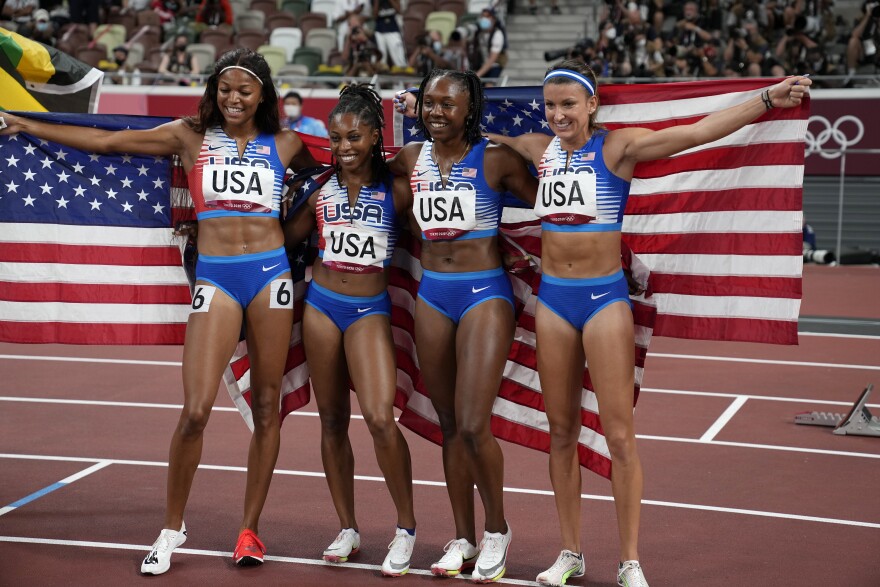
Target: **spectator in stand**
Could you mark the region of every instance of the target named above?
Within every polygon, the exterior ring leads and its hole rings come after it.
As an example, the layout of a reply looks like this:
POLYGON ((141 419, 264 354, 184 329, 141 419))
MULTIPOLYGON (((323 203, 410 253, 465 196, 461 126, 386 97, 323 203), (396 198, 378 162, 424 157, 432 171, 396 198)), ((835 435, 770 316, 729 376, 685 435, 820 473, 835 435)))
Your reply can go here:
POLYGON ((460 71, 466 71, 470 69, 470 62, 469 58, 466 38, 458 28, 450 34, 446 49, 446 58, 450 65, 449 69, 460 71))
POLYGON ((417 75, 425 77, 429 74, 431 70, 436 68, 445 69, 452 69, 452 65, 447 58, 447 52, 443 46, 441 33, 436 30, 431 30, 424 33, 418 37, 416 46, 409 58, 408 65, 414 69, 417 75))
POLYGON ((338 32, 338 45, 345 54, 344 47, 349 35, 348 34, 350 30, 363 25, 365 19, 364 12, 366 5, 365 0, 336 0, 336 5, 335 12, 332 16, 334 24, 338 32))
POLYGON ((659 35, 652 25, 643 19, 643 14, 647 14, 647 10, 643 11, 636 2, 629 2, 622 16, 621 24, 616 27, 618 35, 622 35, 623 48, 621 52, 620 75, 626 76, 633 75, 637 77, 651 77, 658 65, 662 64, 662 55, 656 54, 661 45, 659 35))
POLYGON ((115 84, 123 84, 127 83, 124 77, 118 74, 123 72, 127 73, 133 70, 127 63, 127 59, 129 54, 129 50, 125 45, 121 45, 114 48, 112 59, 107 62, 101 62, 105 64, 101 69, 116 74, 104 78, 115 84))
MULTIPOLYGON (((562 14, 558 6, 558 0, 550 0, 549 2, 551 9, 551 13, 555 15, 562 14)), ((537 0, 529 0, 530 3, 529 8, 529 13, 532 15, 536 15, 538 12, 537 0)))
POLYGON ((382 68, 378 61, 382 55, 366 31, 362 26, 353 26, 347 38, 343 52, 347 59, 345 75, 357 77, 366 76, 372 76, 380 72, 382 68))
POLYGON ((298 92, 290 91, 284 96, 283 103, 283 108, 286 118, 286 125, 290 130, 315 136, 324 137, 328 137, 328 132, 326 127, 322 121, 318 119, 302 115, 302 106, 303 102, 302 97, 298 92))
POLYGON ((32 27, 34 12, 38 9, 38 4, 37 0, 6 0, 2 7, 2 19, 15 23, 18 31, 29 31, 32 27))
POLYGON ((712 32, 707 29, 709 25, 706 22, 700 15, 698 4, 693 1, 689 1, 684 4, 682 19, 677 22, 675 29, 675 34, 678 44, 689 50, 693 48, 702 47, 703 44, 711 40, 713 36, 712 32))
POLYGON ((378 48, 383 55, 382 59, 387 65, 402 67, 407 63, 403 39, 398 21, 400 13, 400 0, 373 0, 373 13, 375 20, 374 38, 378 48))
POLYGON ((844 83, 845 87, 853 87, 852 77, 856 74, 858 65, 877 64, 877 45, 880 41, 878 34, 880 30, 880 2, 865 2, 862 7, 862 13, 859 21, 851 33, 848 43, 846 56, 847 70, 847 77, 844 83))
POLYGON ((179 16, 183 16, 186 11, 186 6, 184 0, 153 0, 151 6, 152 10, 160 16, 160 21, 166 35, 177 29, 176 21, 179 16))
MULTIPOLYGON (((487 8, 482 11, 477 23, 479 30, 477 34, 476 41, 482 61, 475 72, 479 78, 499 78, 507 61, 507 37, 505 29, 498 19, 494 9, 487 8)), ((484 85, 495 85, 492 83, 484 83, 484 85)))
POLYGON ((136 13, 141 11, 150 9, 151 5, 151 0, 121 0, 121 13, 136 13))
POLYGON ((174 39, 173 43, 163 55, 158 68, 159 74, 175 74, 174 78, 164 78, 163 83, 169 83, 184 86, 190 85, 190 80, 186 77, 181 77, 191 74, 197 74, 201 72, 201 67, 196 56, 188 52, 187 49, 189 42, 187 35, 183 34, 178 34, 174 39))
POLYGON ((41 8, 34 11, 34 16, 31 30, 28 35, 19 31, 23 35, 28 36, 34 40, 47 45, 54 46, 55 42, 55 27, 47 10, 41 8))
POLYGON ((196 23, 202 24, 207 27, 212 26, 217 26, 221 24, 225 24, 232 25, 234 20, 234 14, 229 0, 202 0, 197 9, 195 19, 196 23))

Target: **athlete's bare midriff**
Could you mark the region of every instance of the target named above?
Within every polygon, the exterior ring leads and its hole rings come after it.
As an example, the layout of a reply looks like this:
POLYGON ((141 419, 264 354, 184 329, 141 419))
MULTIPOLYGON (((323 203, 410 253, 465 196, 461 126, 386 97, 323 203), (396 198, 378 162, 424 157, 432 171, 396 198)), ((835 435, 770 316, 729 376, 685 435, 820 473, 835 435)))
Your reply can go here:
POLYGON ((284 245, 284 238, 278 218, 262 217, 233 216, 204 219, 198 222, 198 249, 201 254, 221 256, 232 256, 264 252, 276 249, 284 245))
POLYGON ((440 240, 434 241, 422 240, 421 263, 424 269, 431 271, 451 273, 460 272, 473 272, 493 269, 501 266, 501 257, 498 248, 497 236, 485 238, 460 240, 440 240))
POLYGON ((608 276, 621 269, 620 249, 621 233, 616 231, 608 232, 559 232, 543 231, 541 260, 543 273, 557 277, 575 279, 608 276))

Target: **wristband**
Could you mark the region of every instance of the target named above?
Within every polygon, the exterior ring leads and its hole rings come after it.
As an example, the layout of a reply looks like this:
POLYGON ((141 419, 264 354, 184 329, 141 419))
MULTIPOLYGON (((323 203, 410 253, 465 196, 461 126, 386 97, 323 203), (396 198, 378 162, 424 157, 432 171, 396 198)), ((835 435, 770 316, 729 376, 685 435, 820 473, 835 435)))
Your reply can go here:
POLYGON ((768 111, 774 108, 771 98, 769 96, 769 89, 765 89, 761 94, 761 98, 765 106, 768 111))
POLYGON ((0 130, 6 129, 8 125, 5 123, 5 119, 1 116, 0 117, 0 130))

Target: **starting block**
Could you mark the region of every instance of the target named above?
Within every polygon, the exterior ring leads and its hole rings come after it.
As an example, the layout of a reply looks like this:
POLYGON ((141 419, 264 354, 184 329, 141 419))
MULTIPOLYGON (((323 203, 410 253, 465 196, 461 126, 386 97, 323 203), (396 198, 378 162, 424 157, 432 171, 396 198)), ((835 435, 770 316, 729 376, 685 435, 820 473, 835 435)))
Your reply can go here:
POLYGON ((880 418, 872 416, 866 405, 869 396, 873 388, 873 384, 869 384, 863 391, 848 413, 844 414, 823 412, 812 412, 797 414, 794 423, 799 424, 834 427, 833 433, 837 435, 855 435, 880 437, 880 418))

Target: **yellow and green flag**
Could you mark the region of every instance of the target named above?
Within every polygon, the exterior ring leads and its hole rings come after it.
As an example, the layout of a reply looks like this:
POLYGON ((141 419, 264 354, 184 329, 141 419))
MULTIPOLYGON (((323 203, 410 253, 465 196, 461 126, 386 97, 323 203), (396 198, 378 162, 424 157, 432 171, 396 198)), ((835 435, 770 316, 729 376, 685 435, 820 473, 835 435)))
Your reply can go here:
POLYGON ((84 113, 93 111, 96 105, 98 90, 104 73, 84 63, 61 51, 26 38, 0 27, 0 110, 70 112, 84 113))

